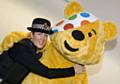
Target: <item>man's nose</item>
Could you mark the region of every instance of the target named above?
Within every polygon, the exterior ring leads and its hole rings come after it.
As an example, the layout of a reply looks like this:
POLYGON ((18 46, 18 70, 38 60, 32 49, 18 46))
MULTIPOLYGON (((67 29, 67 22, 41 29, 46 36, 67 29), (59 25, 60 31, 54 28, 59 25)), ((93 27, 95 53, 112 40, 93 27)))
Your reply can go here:
POLYGON ((72 31, 72 35, 74 39, 80 41, 84 40, 85 36, 84 35, 81 31, 77 30, 73 30, 75 31, 72 31))

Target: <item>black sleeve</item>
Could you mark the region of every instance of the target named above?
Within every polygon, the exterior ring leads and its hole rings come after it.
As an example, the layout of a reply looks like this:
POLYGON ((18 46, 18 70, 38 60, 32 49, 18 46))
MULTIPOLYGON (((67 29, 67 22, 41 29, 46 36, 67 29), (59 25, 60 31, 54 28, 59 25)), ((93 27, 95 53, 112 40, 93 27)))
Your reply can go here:
POLYGON ((73 67, 67 68, 48 68, 48 67, 44 65, 36 59, 34 58, 35 54, 31 53, 31 51, 25 46, 21 45, 17 45, 15 46, 11 49, 12 55, 11 55, 14 60, 19 63, 25 66, 26 67, 32 72, 39 75, 49 78, 49 79, 54 78, 59 78, 73 76, 75 75, 74 68, 73 67))

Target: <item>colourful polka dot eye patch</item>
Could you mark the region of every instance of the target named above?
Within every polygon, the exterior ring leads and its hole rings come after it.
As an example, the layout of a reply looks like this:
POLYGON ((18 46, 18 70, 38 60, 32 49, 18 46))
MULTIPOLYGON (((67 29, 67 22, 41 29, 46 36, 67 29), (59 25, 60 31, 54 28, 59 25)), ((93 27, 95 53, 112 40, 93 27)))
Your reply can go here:
POLYGON ((72 16, 70 16, 67 20, 66 18, 61 21, 63 22, 60 22, 60 24, 56 26, 56 27, 52 29, 54 33, 55 32, 58 32, 71 29, 80 27, 88 24, 97 20, 98 18, 92 14, 88 12, 82 12, 79 14, 75 14, 72 16))

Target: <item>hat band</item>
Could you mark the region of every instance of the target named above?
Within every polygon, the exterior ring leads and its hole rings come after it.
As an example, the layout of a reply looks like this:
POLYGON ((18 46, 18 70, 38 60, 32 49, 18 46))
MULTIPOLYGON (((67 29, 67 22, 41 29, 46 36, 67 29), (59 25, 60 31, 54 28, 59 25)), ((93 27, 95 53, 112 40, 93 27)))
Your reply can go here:
POLYGON ((48 25, 42 24, 34 24, 33 23, 32 28, 36 28, 45 30, 50 31, 50 27, 46 26, 48 25))

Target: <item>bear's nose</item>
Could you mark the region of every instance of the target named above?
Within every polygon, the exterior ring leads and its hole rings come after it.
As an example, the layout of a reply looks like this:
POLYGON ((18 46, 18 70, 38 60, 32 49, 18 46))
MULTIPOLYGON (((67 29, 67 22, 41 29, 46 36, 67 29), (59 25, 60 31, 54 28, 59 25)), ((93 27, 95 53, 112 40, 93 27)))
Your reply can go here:
POLYGON ((72 31, 72 35, 75 40, 80 40, 78 41, 84 40, 85 36, 84 35, 81 31, 77 30, 73 30, 75 31, 72 31))

